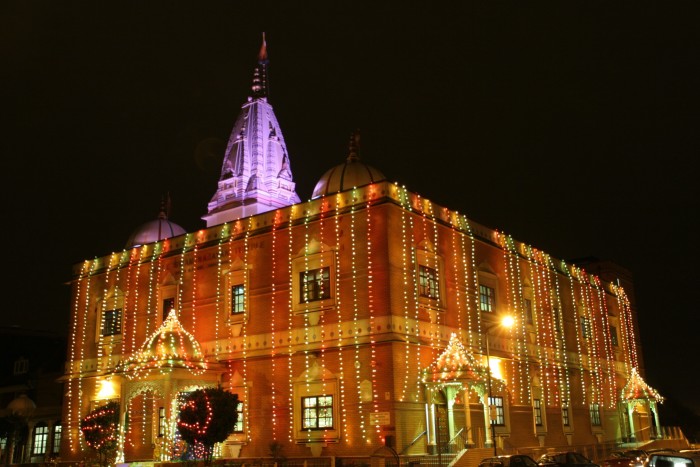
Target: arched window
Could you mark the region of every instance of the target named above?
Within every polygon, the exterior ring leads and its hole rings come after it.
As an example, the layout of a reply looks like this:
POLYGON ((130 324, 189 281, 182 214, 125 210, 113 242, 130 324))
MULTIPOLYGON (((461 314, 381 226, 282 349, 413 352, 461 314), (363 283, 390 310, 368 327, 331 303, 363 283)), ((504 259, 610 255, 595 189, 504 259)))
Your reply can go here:
POLYGON ((46 453, 47 442, 48 438, 48 427, 46 423, 41 422, 36 425, 34 429, 33 442, 32 455, 42 455, 46 453))

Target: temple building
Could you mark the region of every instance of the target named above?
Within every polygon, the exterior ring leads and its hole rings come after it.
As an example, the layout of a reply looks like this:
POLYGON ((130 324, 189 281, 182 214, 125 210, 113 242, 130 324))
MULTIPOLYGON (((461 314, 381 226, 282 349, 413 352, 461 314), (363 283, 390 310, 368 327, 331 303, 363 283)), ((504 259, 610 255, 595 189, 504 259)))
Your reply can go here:
POLYGON ((660 426, 657 405, 663 398, 645 382, 631 279, 623 269, 606 264, 593 275, 585 266, 554 257, 499 230, 486 227, 387 178, 391 168, 376 169, 363 160, 358 132, 352 135, 348 149, 318 181, 309 201, 300 202, 292 175, 293 162, 267 95, 267 53, 264 42, 254 74, 251 95, 242 107, 225 151, 220 178, 210 201, 202 209, 207 228, 187 233, 164 215, 136 230, 123 250, 75 264, 72 277, 71 330, 67 354, 61 445, 62 460, 81 460, 89 451, 79 429, 81 419, 91 410, 113 400, 120 402, 119 462, 173 460, 181 451, 176 425, 181 395, 199 388, 220 386, 239 396, 237 429, 216 451, 222 458, 257 458, 269 456, 271 443, 281 446, 285 456, 368 456, 387 445, 400 454, 437 454, 467 447, 507 450, 653 439, 660 426))

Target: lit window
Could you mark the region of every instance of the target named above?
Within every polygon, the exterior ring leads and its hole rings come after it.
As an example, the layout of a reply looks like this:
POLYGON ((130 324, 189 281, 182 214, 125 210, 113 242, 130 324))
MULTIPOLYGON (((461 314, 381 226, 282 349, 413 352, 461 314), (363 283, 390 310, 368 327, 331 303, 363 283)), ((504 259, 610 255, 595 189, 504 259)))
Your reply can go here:
POLYGON ((166 425, 165 408, 163 407, 159 407, 158 412, 158 437, 163 437, 165 434, 166 425))
POLYGON ((55 423, 53 430, 53 435, 52 454, 58 454, 60 450, 60 446, 62 433, 62 425, 59 423, 55 423))
POLYGON ((243 402, 238 401, 236 409, 237 416, 236 423, 234 427, 234 433, 243 433, 243 422, 244 418, 243 409, 243 402))
POLYGON ((45 454, 46 450, 47 443, 48 437, 48 426, 42 423, 35 426, 34 430, 34 434, 32 454, 35 455, 40 455, 45 454))
POLYGON ((619 345, 618 340, 617 330, 615 326, 610 325, 609 328, 610 337, 612 345, 616 347, 619 345))
POLYGON ((539 399, 534 399, 533 402, 534 413, 535 423, 536 426, 542 426, 543 424, 542 413, 541 400, 539 399))
POLYGON ((245 312, 245 288, 243 284, 236 284, 231 287, 231 314, 239 314, 245 312))
POLYGON ((524 312, 525 314, 526 324, 532 325, 533 323, 532 301, 529 299, 524 299, 524 312))
POLYGON ((110 336, 117 335, 121 334, 121 328, 122 312, 121 308, 116 310, 108 310, 103 313, 103 319, 101 331, 101 336, 110 336))
POLYGON ((590 405, 590 414, 591 424, 594 426, 601 426, 600 409, 599 404, 595 403, 594 403, 590 405))
POLYGON ((330 267, 323 267, 321 268, 300 272, 300 302, 302 303, 323 300, 330 296, 330 267))
POLYGON ((434 299, 438 299, 439 298, 437 274, 435 269, 434 269, 421 265, 419 267, 419 294, 423 297, 434 299))
POLYGON ((321 430, 333 428, 333 396, 327 395, 322 396, 314 396, 302 398, 303 419, 302 424, 302 430, 321 430))
POLYGON ((489 398, 489 403, 491 414, 491 424, 498 426, 505 426, 505 414, 503 397, 497 396, 493 396, 489 398))
POLYGON ((480 310, 483 312, 493 312, 495 309, 495 290, 492 288, 485 285, 480 285, 480 310))
POLYGON ((564 426, 570 426, 570 417, 568 403, 564 403, 562 406, 562 421, 564 426))
POLYGON ((590 334, 590 322, 589 318, 582 316, 581 315, 580 320, 581 331, 583 338, 587 339, 591 337, 590 334))

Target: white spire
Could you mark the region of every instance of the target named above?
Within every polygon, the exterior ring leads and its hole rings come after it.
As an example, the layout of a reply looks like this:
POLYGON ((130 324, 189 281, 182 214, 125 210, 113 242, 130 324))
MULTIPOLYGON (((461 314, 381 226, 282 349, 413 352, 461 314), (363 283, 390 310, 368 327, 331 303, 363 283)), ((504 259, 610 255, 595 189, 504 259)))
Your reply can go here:
POLYGON ((267 66, 268 62, 265 38, 263 33, 263 40, 253 78, 252 94, 242 106, 241 111, 231 133, 225 152, 221 175, 216 192, 208 205, 208 213, 202 217, 206 222, 208 227, 241 218, 287 206, 301 201, 295 191, 287 150, 282 133, 271 105, 267 101, 267 66))

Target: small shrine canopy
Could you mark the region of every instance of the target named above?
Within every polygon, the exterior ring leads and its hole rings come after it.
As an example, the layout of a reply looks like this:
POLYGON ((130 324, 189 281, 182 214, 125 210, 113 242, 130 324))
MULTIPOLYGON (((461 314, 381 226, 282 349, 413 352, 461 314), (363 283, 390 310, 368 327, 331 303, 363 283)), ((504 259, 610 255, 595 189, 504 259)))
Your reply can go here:
POLYGON ((423 370, 423 382, 446 382, 460 379, 463 380, 470 380, 476 382, 486 382, 488 377, 486 366, 477 361, 471 352, 467 350, 459 340, 456 333, 452 333, 446 349, 442 352, 432 364, 423 370))
POLYGON ((625 386, 622 390, 621 396, 623 401, 649 400, 653 400, 660 403, 665 399, 654 389, 647 384, 639 374, 636 367, 632 369, 631 374, 625 386))
POLYGON ((208 366, 201 349, 200 345, 192 335, 183 328, 174 309, 169 312, 166 319, 161 325, 144 343, 139 351, 124 362, 123 369, 125 374, 131 378, 155 370, 165 372, 175 369, 185 369, 194 374, 201 374, 208 366))

